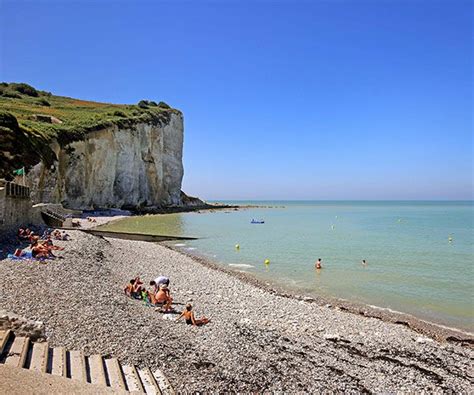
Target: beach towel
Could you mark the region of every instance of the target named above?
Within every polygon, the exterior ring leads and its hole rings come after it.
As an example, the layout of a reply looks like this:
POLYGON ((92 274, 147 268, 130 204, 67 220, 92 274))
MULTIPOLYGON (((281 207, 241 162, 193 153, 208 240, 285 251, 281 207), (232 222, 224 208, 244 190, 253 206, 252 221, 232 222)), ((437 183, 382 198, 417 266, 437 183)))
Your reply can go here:
POLYGON ((24 255, 19 257, 14 255, 15 254, 8 254, 7 257, 8 259, 17 260, 28 260, 43 261, 49 259, 54 259, 52 258, 33 258, 32 253, 31 251, 26 251, 24 255))

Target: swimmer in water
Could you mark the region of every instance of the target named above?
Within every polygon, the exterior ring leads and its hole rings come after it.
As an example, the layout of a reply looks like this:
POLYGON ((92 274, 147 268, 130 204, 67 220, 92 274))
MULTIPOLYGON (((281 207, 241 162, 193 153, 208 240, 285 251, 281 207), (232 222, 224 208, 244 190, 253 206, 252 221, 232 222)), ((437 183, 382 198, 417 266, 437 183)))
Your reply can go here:
POLYGON ((362 265, 365 266, 367 266, 366 260, 364 258, 362 261, 362 265))
POLYGON ((315 264, 315 268, 318 269, 322 269, 322 265, 321 258, 319 258, 315 264))

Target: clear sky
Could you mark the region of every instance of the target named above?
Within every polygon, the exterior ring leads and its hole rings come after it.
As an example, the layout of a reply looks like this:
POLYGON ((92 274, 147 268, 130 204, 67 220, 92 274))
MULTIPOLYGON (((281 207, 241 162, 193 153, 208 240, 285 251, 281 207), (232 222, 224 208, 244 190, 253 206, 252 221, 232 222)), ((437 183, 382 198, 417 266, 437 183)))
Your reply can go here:
POLYGON ((106 102, 135 103, 141 99, 162 100, 183 111, 185 118, 184 176, 183 190, 206 199, 472 199, 473 195, 473 42, 473 1, 404 0, 266 1, 137 1, 44 1, 0 0, 0 80, 24 82, 56 94, 106 102))

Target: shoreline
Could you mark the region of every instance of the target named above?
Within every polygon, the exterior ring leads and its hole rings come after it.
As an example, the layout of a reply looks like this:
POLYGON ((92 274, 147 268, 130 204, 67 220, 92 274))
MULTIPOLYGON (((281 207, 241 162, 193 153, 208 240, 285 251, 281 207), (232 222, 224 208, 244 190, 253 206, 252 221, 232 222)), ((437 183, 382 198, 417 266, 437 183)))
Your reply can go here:
MULTIPOLYGON (((361 302, 352 301, 334 296, 322 295, 305 295, 283 286, 260 279, 254 274, 228 268, 222 264, 214 261, 210 258, 198 253, 194 253, 179 247, 174 246, 175 241, 164 241, 158 243, 169 249, 189 257, 199 263, 214 270, 222 272, 239 279, 273 294, 288 298, 305 301, 311 303, 315 303, 321 306, 331 305, 331 308, 336 308, 354 314, 378 319, 387 322, 408 327, 419 333, 433 338, 439 341, 446 341, 456 343, 474 348, 474 333, 458 328, 426 320, 411 314, 361 302)), ((107 217, 98 217, 102 219, 101 223, 92 224, 89 229, 110 223, 127 217, 128 216, 107 217)), ((234 206, 235 210, 258 207, 263 208, 275 208, 271 206, 234 206)), ((213 212, 211 208, 210 211, 204 210, 206 212, 213 212)))
POLYGON ((161 242, 165 247, 184 255, 209 268, 219 271, 255 286, 272 294, 309 303, 314 303, 318 305, 347 312, 352 314, 379 319, 385 322, 405 326, 419 333, 433 338, 439 341, 446 341, 460 344, 474 349, 474 333, 469 332, 461 329, 425 320, 410 314, 360 302, 356 302, 334 296, 312 295, 305 295, 285 287, 259 279, 256 275, 249 273, 228 268, 208 258, 201 255, 186 251, 181 248, 169 244, 172 242, 161 242))
POLYGON ((342 305, 325 306, 326 299, 291 295, 285 290, 279 290, 240 273, 197 258, 160 243, 97 237, 80 231, 71 230, 72 241, 56 242, 67 249, 58 253, 58 259, 44 262, 0 260, 0 308, 26 318, 44 323, 48 342, 53 346, 63 346, 69 349, 82 349, 86 355, 99 354, 113 356, 126 363, 161 369, 177 392, 286 392, 291 393, 332 391, 341 392, 395 392, 399 391, 466 392, 473 388, 469 378, 474 350, 467 344, 434 340, 408 327, 366 315, 354 314, 342 305), (170 289, 178 312, 191 301, 198 319, 203 314, 212 321, 203 327, 192 327, 139 302, 123 295, 123 286, 136 275, 140 275, 145 283, 159 275, 168 275, 171 280, 170 289))

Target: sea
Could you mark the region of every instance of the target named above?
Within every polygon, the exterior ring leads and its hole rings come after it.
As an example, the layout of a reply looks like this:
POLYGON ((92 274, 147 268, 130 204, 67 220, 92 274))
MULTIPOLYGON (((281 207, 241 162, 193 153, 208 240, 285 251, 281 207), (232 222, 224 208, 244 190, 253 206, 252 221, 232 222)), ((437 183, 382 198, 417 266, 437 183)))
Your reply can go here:
POLYGON ((225 267, 246 272, 263 280, 308 296, 321 295, 340 298, 410 314, 428 321, 472 333, 474 329, 474 201, 227 201, 223 203, 258 207, 235 210, 226 210, 132 217, 105 225, 109 230, 196 237, 196 240, 177 241, 172 244, 189 253, 203 256, 225 267), (315 270, 315 260, 322 259, 322 270, 315 270), (251 220, 264 221, 260 224, 252 224, 251 220))

